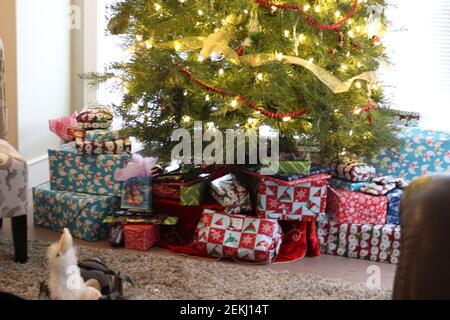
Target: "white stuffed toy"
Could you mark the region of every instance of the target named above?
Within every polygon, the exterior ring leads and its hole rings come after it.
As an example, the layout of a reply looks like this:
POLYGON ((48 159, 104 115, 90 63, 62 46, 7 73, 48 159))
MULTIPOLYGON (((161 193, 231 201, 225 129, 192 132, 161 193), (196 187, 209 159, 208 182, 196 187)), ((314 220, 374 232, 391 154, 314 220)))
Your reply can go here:
POLYGON ((85 283, 81 275, 78 265, 76 251, 73 245, 73 239, 68 229, 64 229, 63 234, 59 241, 51 245, 48 250, 48 260, 49 272, 48 289, 51 300, 99 300, 101 296, 100 285, 97 280, 91 280, 85 283))

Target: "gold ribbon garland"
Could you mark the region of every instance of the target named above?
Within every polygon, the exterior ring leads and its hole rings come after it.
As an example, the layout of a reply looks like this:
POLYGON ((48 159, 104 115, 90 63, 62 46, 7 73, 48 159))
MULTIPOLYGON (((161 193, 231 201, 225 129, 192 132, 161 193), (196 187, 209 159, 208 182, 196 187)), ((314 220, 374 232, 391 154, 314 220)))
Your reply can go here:
POLYGON ((173 48, 178 51, 193 50, 202 49, 200 53, 199 60, 210 58, 212 54, 224 55, 224 58, 235 64, 241 64, 252 67, 258 67, 276 61, 288 64, 298 65, 304 67, 312 73, 335 94, 343 93, 349 91, 354 81, 361 80, 371 83, 377 81, 376 73, 373 71, 365 72, 361 74, 344 81, 341 80, 328 71, 311 62, 295 56, 287 56, 280 54, 252 54, 241 56, 238 55, 235 50, 231 49, 228 44, 232 37, 234 29, 233 25, 227 25, 206 37, 196 36, 186 37, 178 40, 157 44, 161 48, 173 48))

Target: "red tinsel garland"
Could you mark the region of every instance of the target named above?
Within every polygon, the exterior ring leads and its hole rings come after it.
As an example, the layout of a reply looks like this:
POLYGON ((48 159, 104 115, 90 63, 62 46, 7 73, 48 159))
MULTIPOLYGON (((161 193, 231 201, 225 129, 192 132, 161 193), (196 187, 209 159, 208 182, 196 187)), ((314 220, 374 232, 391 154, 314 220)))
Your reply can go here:
POLYGON ((265 109, 256 105, 249 99, 244 96, 237 94, 235 94, 229 91, 211 86, 200 80, 196 79, 190 71, 185 68, 180 68, 179 71, 186 75, 190 78, 198 85, 206 90, 217 93, 222 95, 236 97, 236 99, 240 101, 249 107, 262 114, 268 117, 279 119, 288 118, 294 118, 299 117, 305 114, 310 110, 305 109, 304 110, 290 113, 276 113, 268 111, 265 109))
POLYGON ((255 2, 263 6, 269 7, 269 8, 273 7, 286 10, 300 11, 304 13, 305 18, 309 24, 323 31, 328 30, 333 30, 338 31, 339 27, 351 18, 355 13, 358 4, 358 0, 354 0, 352 7, 348 14, 341 20, 334 24, 320 24, 315 21, 313 17, 305 13, 303 6, 291 4, 287 4, 283 5, 264 0, 255 0, 255 2))

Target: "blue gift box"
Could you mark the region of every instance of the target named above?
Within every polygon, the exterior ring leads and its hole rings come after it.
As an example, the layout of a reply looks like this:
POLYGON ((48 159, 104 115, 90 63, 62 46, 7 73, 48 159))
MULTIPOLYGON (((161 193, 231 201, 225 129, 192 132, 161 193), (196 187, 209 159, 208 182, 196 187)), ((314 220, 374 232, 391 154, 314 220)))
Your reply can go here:
POLYGON ((365 182, 361 182, 357 183, 339 179, 334 178, 329 180, 329 184, 339 189, 342 189, 346 191, 353 192, 357 192, 361 190, 361 188, 368 184, 365 182))
POLYGON ((116 181, 113 175, 117 169, 123 169, 131 158, 129 154, 111 155, 78 155, 74 144, 67 144, 58 149, 48 151, 49 156, 51 189, 55 190, 111 196, 120 196, 122 192, 122 182, 116 181))
POLYGON ((369 162, 376 167, 378 175, 391 175, 401 177, 410 181, 420 176, 432 173, 450 172, 450 133, 439 131, 426 130, 421 128, 411 127, 402 127, 397 135, 401 142, 400 146, 383 150, 369 162))
POLYGON ((391 224, 398 225, 400 224, 400 206, 401 198, 403 194, 403 190, 397 189, 394 190, 387 194, 388 200, 387 224, 391 224))
POLYGON ((51 191, 49 185, 33 188, 34 216, 34 224, 40 226, 59 232, 62 232, 64 228, 68 228, 73 236, 88 241, 96 241, 108 237, 109 228, 106 224, 102 223, 104 217, 109 216, 112 212, 116 211, 120 203, 118 197, 110 196, 103 196, 75 193, 52 190, 51 191))
POLYGON ((152 177, 135 177, 137 178, 132 178, 125 182, 123 186, 121 206, 124 209, 131 209, 137 211, 142 211, 147 212, 151 211, 152 207, 152 177))

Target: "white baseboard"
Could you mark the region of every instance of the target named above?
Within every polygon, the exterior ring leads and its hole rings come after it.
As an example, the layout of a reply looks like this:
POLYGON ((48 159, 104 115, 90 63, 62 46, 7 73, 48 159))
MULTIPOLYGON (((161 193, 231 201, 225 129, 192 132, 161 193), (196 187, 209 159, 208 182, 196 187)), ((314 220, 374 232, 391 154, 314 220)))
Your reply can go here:
POLYGON ((29 185, 31 188, 49 182, 49 168, 48 155, 43 155, 36 158, 29 161, 28 160, 29 180, 29 185))

